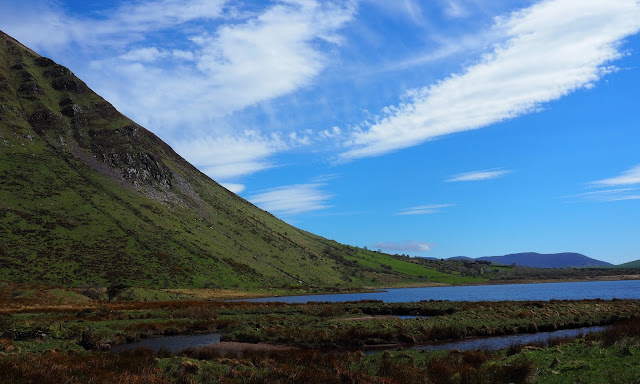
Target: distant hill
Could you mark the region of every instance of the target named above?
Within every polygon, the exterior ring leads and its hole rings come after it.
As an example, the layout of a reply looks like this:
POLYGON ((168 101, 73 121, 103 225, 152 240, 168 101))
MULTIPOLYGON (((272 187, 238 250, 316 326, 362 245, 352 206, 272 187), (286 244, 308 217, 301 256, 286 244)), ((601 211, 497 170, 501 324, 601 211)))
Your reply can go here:
POLYGON ((640 268, 640 260, 637 260, 633 261, 625 263, 618 265, 612 266, 612 268, 640 268))
POLYGON ((458 260, 479 260, 508 265, 514 264, 522 266, 526 266, 540 268, 553 268, 576 267, 604 267, 613 265, 610 263, 590 258, 582 254, 569 252, 552 254, 543 254, 531 252, 511 254, 501 256, 491 256, 475 258, 475 259, 462 256, 451 258, 458 260))

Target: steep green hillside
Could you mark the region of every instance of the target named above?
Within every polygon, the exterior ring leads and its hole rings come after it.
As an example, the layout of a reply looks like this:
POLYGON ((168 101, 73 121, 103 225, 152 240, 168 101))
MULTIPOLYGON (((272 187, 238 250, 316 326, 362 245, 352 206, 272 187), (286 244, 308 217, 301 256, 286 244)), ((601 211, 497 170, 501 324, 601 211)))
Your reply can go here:
POLYGON ((0 31, 0 280, 52 282, 74 285, 120 281, 131 284, 164 287, 252 287, 298 285, 321 286, 354 286, 392 284, 415 281, 446 281, 450 276, 411 262, 393 259, 389 256, 342 245, 290 226, 225 189, 192 166, 152 133, 122 115, 64 67, 36 54, 0 31))

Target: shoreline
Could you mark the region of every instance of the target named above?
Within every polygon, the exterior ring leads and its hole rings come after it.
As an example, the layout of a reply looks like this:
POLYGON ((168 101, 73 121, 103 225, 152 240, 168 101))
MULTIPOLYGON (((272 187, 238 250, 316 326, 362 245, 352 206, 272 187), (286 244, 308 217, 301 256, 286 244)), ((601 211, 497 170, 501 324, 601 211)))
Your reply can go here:
POLYGON ((332 295, 385 292, 390 289, 444 287, 512 285, 523 284, 536 284, 592 282, 640 280, 640 274, 623 274, 619 275, 599 276, 580 278, 546 279, 490 280, 481 282, 458 284, 452 284, 432 282, 413 282, 405 284, 395 284, 383 286, 371 286, 352 288, 324 289, 309 289, 291 290, 272 288, 263 288, 259 290, 245 291, 238 289, 209 289, 201 288, 165 289, 136 287, 152 292, 163 292, 174 296, 160 299, 141 297, 123 301, 117 300, 109 303, 105 300, 93 300, 78 293, 80 289, 75 287, 62 287, 58 285, 51 285, 9 282, 5 281, 0 282, 0 296, 11 298, 5 303, 5 307, 0 309, 0 313, 6 313, 18 311, 36 311, 44 306, 58 310, 65 308, 84 308, 107 304, 116 306, 134 302, 149 302, 210 301, 239 301, 252 299, 303 296, 332 295), (31 290, 28 296, 15 296, 11 293, 18 293, 31 290))
POLYGON ((436 282, 423 284, 419 283, 374 287, 368 287, 349 289, 342 289, 337 291, 299 292, 294 291, 290 292, 282 292, 277 294, 259 293, 254 295, 250 292, 246 292, 245 297, 230 298, 222 299, 227 300, 241 301, 243 299, 251 299, 302 296, 334 295, 349 294, 366 293, 385 292, 390 289, 445 287, 470 286, 501 285, 536 284, 563 283, 591 282, 610 281, 619 281, 640 280, 640 274, 628 275, 619 275, 601 276, 579 279, 537 279, 507 280, 503 281, 491 280, 485 282, 456 284, 438 283, 436 282))

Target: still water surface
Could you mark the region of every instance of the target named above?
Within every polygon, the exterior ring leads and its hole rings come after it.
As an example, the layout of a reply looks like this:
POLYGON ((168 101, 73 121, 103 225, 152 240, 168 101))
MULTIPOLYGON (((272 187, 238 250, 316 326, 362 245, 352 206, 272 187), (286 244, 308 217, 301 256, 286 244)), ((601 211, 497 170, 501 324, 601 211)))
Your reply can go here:
MULTIPOLYGON (((407 347, 411 349, 434 351, 457 349, 462 351, 479 349, 490 350, 504 349, 517 344, 526 344, 538 342, 546 343, 552 338, 575 338, 585 334, 602 331, 608 327, 595 326, 576 329, 561 330, 549 332, 541 332, 533 334, 522 334, 503 336, 475 338, 450 342, 436 343, 407 347)), ((173 353, 177 353, 185 349, 203 347, 220 342, 220 334, 216 333, 209 334, 178 336, 170 336, 151 338, 133 343, 115 346, 110 351, 117 352, 144 347, 157 351, 161 349, 167 349, 173 353)), ((373 347, 366 352, 371 353, 381 349, 373 347)))
POLYGON ((381 300, 385 302, 412 302, 424 300, 481 301, 520 301, 537 300, 546 301, 554 299, 559 300, 603 299, 608 300, 615 298, 622 299, 640 299, 640 280, 580 282, 554 283, 465 286, 410 288, 389 289, 381 292, 344 294, 295 296, 262 298, 241 301, 298 303, 313 302, 338 302, 368 300, 381 300))
POLYGON ((189 335, 167 336, 150 338, 137 342, 120 345, 117 345, 111 348, 111 352, 119 352, 123 350, 127 350, 139 348, 148 348, 158 352, 161 349, 168 349, 173 354, 188 348, 197 348, 206 346, 220 342, 220 333, 209 333, 211 334, 193 335, 189 335))
POLYGON ((566 338, 577 338, 589 333, 600 332, 608 327, 598 326, 574 329, 570 329, 548 332, 541 332, 533 334, 523 334, 503 336, 478 338, 457 341, 416 346, 410 348, 412 349, 433 351, 457 349, 462 351, 482 349, 485 350, 493 350, 506 349, 513 345, 524 345, 534 343, 548 343, 551 339, 566 338))

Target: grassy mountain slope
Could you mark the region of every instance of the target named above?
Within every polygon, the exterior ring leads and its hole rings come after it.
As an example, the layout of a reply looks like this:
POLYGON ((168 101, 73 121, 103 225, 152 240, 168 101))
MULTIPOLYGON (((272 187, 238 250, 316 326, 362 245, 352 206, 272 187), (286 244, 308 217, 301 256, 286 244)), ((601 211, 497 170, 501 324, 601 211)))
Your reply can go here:
POLYGON ((164 287, 253 287, 290 285, 333 286, 377 285, 416 281, 447 281, 452 275, 385 255, 339 244, 291 226, 225 189, 192 166, 152 133, 122 115, 64 67, 36 54, 0 31, 0 280, 50 282, 74 285, 120 281, 131 284, 164 287))

